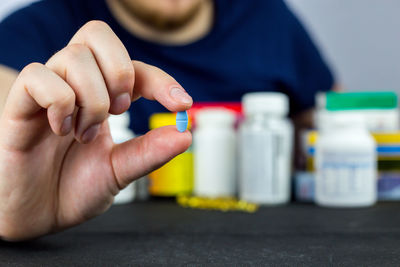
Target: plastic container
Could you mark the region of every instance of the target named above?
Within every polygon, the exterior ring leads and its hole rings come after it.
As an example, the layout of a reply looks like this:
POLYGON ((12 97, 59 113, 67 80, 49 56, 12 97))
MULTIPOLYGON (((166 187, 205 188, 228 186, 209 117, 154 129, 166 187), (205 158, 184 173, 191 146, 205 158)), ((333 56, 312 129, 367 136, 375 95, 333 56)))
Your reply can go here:
POLYGON ((245 95, 242 100, 245 117, 245 121, 240 128, 240 162, 239 197, 244 200, 250 202, 270 205, 287 203, 290 198, 291 163, 293 146, 293 128, 290 122, 286 117, 289 109, 287 96, 280 93, 270 93, 250 93, 245 95))
POLYGON ((235 195, 237 190, 236 165, 236 135, 234 130, 235 114, 231 111, 221 108, 210 108, 199 111, 196 115, 196 128, 193 134, 194 152, 195 188, 195 194, 199 196, 208 197, 230 197, 235 195))
POLYGON ((315 121, 317 128, 323 127, 324 123, 330 121, 333 117, 338 116, 351 115, 360 116, 364 118, 366 124, 366 128, 370 131, 376 132, 389 131, 395 131, 399 130, 400 125, 400 113, 398 107, 398 102, 396 92, 331 92, 318 94, 316 99, 317 105, 317 111, 315 121))
MULTIPOLYGON (((134 138, 134 133, 130 130, 129 125, 130 120, 129 113, 126 112, 120 115, 109 115, 108 121, 112 138, 115 144, 122 143, 131 139, 134 138)), ((114 204, 123 204, 131 202, 135 199, 135 182, 133 182, 125 188, 120 191, 114 198, 114 204)))
MULTIPOLYGON (((149 189, 150 195, 158 197, 174 197, 174 196, 191 194, 193 190, 193 159, 192 148, 190 147, 187 151, 177 156, 160 168, 149 174, 149 189)), ((150 129, 153 129, 169 125, 176 125, 176 115, 173 113, 155 113, 150 118, 150 129)), ((191 124, 189 119, 188 129, 190 129, 191 124)))
POLYGON ((376 202, 377 196, 377 161, 376 144, 373 138, 366 128, 364 120, 362 116, 348 115, 336 116, 328 122, 325 122, 324 127, 320 130, 321 134, 316 144, 316 175, 315 200, 318 205, 332 207, 360 207, 371 206, 376 202))
MULTIPOLYGON (((371 133, 377 145, 378 169, 379 172, 400 172, 400 131, 396 131, 392 132, 373 132, 371 133)), ((304 142, 303 143, 303 150, 306 156, 306 171, 313 172, 315 166, 314 161, 315 149, 315 145, 318 139, 318 131, 308 131, 303 137, 304 142)))

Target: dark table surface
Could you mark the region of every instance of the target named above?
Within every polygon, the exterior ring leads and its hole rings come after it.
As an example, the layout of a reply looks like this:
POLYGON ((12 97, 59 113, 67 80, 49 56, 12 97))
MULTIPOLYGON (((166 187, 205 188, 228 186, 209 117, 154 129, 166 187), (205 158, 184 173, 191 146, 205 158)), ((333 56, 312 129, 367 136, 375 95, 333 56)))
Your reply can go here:
POLYGON ((374 207, 365 209, 325 209, 310 205, 294 204, 278 207, 262 208, 255 213, 206 211, 181 208, 171 201, 152 201, 113 207, 105 214, 70 230, 33 241, 22 243, 14 243, 0 242, 0 265, 27 266, 119 266, 138 265, 142 266, 163 265, 207 265, 230 266, 237 265, 293 266, 400 266, 400 203, 381 203, 374 207))

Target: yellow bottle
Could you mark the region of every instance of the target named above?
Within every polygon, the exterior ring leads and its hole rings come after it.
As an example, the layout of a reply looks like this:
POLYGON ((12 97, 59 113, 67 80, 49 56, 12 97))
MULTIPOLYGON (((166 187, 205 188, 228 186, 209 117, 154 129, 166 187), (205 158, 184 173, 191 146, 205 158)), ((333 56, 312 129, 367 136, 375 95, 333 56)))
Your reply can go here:
MULTIPOLYGON (((191 146, 188 150, 176 157, 159 169, 149 174, 150 185, 149 188, 150 194, 154 196, 163 196, 167 197, 191 194, 193 190, 193 156, 192 149, 191 146)), ((169 125, 175 125, 176 114, 172 113, 156 113, 151 116, 149 125, 150 129, 153 129, 169 125)), ((190 130, 191 124, 189 120, 188 130, 190 130)))

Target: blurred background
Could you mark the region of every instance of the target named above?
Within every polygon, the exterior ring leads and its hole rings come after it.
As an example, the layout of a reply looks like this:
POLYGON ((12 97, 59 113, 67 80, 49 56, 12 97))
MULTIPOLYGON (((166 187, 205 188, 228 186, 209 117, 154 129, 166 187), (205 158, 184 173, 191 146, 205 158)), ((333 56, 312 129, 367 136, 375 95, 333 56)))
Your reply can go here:
MULTIPOLYGON (((354 91, 389 90, 400 92, 400 55, 398 51, 400 47, 400 1, 394 0, 377 1, 373 0, 349 0, 345 1, 327 0, 285 0, 307 28, 320 48, 335 73, 337 79, 344 89, 354 91)), ((0 20, 9 13, 21 7, 37 0, 1 0, 0 5, 0 20)))
MULTIPOLYGON (((399 17, 400 1, 396 0, 377 1, 373 0, 349 0, 345 1, 327 0, 284 0, 303 23, 333 71, 338 84, 346 91, 359 91, 358 95, 349 94, 342 97, 335 95, 321 96, 317 102, 316 126, 322 129, 322 124, 337 120, 340 125, 333 128, 340 128, 344 122, 342 116, 347 119, 349 114, 362 115, 368 130, 374 135, 377 145, 372 144, 372 136, 366 133, 371 140, 371 151, 378 151, 378 169, 381 173, 378 186, 381 199, 400 200, 400 150, 399 113, 397 96, 392 92, 400 93, 400 15, 399 17), (364 91, 373 91, 378 94, 371 94, 364 91), (386 135, 380 133, 386 131, 386 135)), ((160 169, 151 174, 150 194, 154 196, 167 195, 178 195, 177 192, 191 193, 193 186, 193 159, 203 146, 190 149, 160 169), (180 182, 172 182, 163 178, 180 177, 180 182), (191 175, 189 180, 187 173, 191 175)), ((299 174, 295 176, 296 197, 301 200, 308 201, 312 200, 314 192, 314 170, 317 132, 304 132, 298 140, 305 155, 304 163, 299 174)), ((133 133, 128 132, 129 120, 128 113, 124 116, 111 117, 110 123, 115 143, 122 142, 133 137, 133 133)), ((220 121, 215 121, 215 124, 228 123, 232 134, 237 125, 233 126, 235 118, 241 116, 241 106, 224 106, 236 115, 214 113, 210 115, 205 114, 205 121, 209 121, 219 114, 220 121)), ((37 0, 0 0, 0 21, 10 13, 37 0)), ((132 191, 122 198, 121 203, 132 200, 135 189, 139 200, 145 198, 150 181, 142 179, 127 189, 132 191), (140 192, 145 192, 142 198, 140 192)), ((157 128, 162 126, 175 124, 175 114, 155 114, 150 120, 150 128, 157 128)), ((282 118, 286 116, 287 103, 280 97, 264 99, 264 106, 272 106, 276 103, 282 104, 279 108, 282 118)), ((189 118, 195 118, 197 111, 206 107, 195 105, 189 114, 189 118)), ((272 154, 271 159, 277 158, 279 154, 270 143, 266 145, 272 154)), ((359 132, 349 131, 346 141, 356 136, 354 143, 359 140, 359 132)), ((247 101, 248 106, 256 106, 261 96, 255 95, 253 100, 247 101)), ((203 170, 213 162, 208 154, 212 149, 202 152, 211 162, 205 162, 203 170)), ((216 158, 223 159, 235 154, 231 151, 216 158)), ((235 164, 228 165, 225 169, 235 169, 235 164)), ((213 172, 201 175, 210 178, 213 172)), ((285 158, 290 159, 290 152, 286 152, 285 158)), ((211 182, 206 180, 205 185, 215 185, 211 182)), ((366 142, 361 142, 360 148, 364 148, 366 142)), ((346 184, 346 181, 338 181, 337 184, 346 184)), ((235 177, 231 173, 227 173, 227 177, 235 177)), ((181 204, 188 199, 181 198, 181 204)), ((252 207, 243 208, 252 211, 252 207)), ((286 167, 288 173, 291 167, 286 167)), ((293 146, 288 142, 288 147, 293 146)), ((289 173, 283 175, 289 177, 289 173)), ((288 189, 291 185, 285 185, 288 189)), ((201 132, 194 127, 195 131, 201 132)), ((233 194, 234 190, 228 194, 233 194)))
POLYGON ((36 2, 36 0, 4 0, 0 1, 0 21, 6 16, 12 12, 24 6, 30 4, 28 3, 36 2))
POLYGON ((285 0, 299 17, 317 42, 334 71, 339 82, 345 89, 354 90, 393 90, 400 92, 399 86, 400 82, 400 55, 399 51, 400 45, 400 1, 394 0, 377 1, 371 0, 349 0, 345 1, 327 0, 285 0))

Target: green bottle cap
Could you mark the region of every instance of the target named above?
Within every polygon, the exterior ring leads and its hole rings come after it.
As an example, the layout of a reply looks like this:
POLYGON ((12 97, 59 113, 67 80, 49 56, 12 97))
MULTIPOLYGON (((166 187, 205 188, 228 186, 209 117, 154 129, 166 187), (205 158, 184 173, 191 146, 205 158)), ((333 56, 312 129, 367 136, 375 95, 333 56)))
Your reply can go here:
POLYGON ((370 109, 396 109, 398 104, 397 100, 397 96, 395 92, 343 92, 339 93, 335 92, 330 92, 326 94, 326 109, 332 111, 347 110, 370 109))

